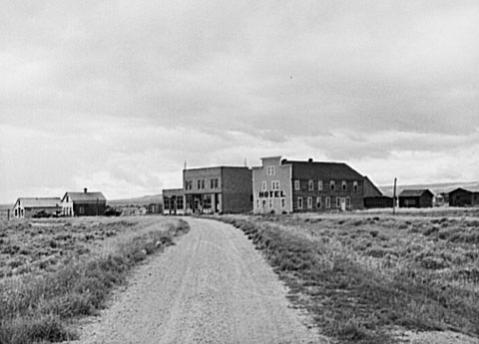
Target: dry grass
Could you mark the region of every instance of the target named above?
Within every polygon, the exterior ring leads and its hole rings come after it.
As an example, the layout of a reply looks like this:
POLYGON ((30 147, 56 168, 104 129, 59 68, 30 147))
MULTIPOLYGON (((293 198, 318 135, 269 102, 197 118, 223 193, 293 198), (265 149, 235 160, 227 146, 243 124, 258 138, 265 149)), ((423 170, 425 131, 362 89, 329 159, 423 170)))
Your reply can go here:
POLYGON ((0 231, 1 235, 0 250, 4 264, 0 281, 0 344, 16 343, 55 342, 76 338, 71 328, 72 321, 78 317, 93 314, 105 306, 105 301, 113 288, 124 282, 129 270, 148 256, 172 244, 175 237, 190 230, 185 221, 164 220, 159 218, 105 219, 89 219, 57 220, 34 222, 17 222, 3 223, 0 231))
POLYGON ((265 254, 272 266, 292 290, 291 298, 309 310, 324 333, 346 343, 392 343, 398 341, 390 332, 399 328, 413 330, 452 330, 479 338, 479 220, 470 218, 458 218, 407 216, 365 215, 310 215, 286 216, 228 216, 221 219, 242 229, 265 254))

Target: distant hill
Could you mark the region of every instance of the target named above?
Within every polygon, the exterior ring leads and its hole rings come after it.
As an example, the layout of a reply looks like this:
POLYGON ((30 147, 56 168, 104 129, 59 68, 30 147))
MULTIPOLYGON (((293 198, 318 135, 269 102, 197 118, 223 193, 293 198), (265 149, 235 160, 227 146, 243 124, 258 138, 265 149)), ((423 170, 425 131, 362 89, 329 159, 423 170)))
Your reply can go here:
MULTIPOLYGON (((429 189, 436 194, 444 192, 449 192, 455 189, 460 187, 466 189, 474 191, 479 191, 479 184, 478 180, 473 182, 460 182, 442 183, 424 184, 420 184, 404 185, 398 184, 397 189, 398 195, 402 190, 407 189, 429 189)), ((380 190, 386 195, 391 196, 393 195, 393 188, 392 184, 387 186, 379 186, 380 190)))
POLYGON ((124 199, 110 200, 109 199, 107 203, 112 206, 116 206, 137 205, 147 205, 153 203, 163 203, 162 194, 157 194, 155 195, 148 195, 140 197, 134 198, 124 199))

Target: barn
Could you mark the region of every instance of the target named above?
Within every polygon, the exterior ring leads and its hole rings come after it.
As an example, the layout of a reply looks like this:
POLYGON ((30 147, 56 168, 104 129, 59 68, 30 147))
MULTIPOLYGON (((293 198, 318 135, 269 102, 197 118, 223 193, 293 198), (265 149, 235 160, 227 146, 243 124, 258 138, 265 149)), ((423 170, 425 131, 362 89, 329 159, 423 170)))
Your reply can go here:
POLYGON ((90 192, 85 188, 83 192, 66 192, 61 201, 62 213, 63 216, 95 216, 104 215, 106 208, 106 199, 101 192, 90 192))
POLYGON ((434 194, 428 189, 407 189, 402 191, 399 195, 399 207, 412 208, 425 208, 433 206, 433 200, 434 194))

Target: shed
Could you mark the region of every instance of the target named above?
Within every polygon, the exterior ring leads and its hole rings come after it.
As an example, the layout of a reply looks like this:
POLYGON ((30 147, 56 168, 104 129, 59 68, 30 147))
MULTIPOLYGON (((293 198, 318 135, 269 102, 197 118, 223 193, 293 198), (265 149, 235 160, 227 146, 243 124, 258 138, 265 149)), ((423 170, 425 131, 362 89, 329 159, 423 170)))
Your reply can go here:
POLYGON ((85 188, 83 192, 66 192, 62 199, 61 203, 62 207, 62 215, 67 216, 95 216, 104 215, 106 208, 106 199, 101 192, 90 192, 85 188))
POLYGON ((428 189, 407 189, 402 191, 399 195, 399 206, 402 207, 422 208, 433 207, 433 200, 434 194, 428 189))
POLYGON ((60 210, 60 198, 56 197, 21 197, 17 199, 14 205, 12 213, 15 218, 27 218, 39 216, 55 216, 59 214, 60 210))

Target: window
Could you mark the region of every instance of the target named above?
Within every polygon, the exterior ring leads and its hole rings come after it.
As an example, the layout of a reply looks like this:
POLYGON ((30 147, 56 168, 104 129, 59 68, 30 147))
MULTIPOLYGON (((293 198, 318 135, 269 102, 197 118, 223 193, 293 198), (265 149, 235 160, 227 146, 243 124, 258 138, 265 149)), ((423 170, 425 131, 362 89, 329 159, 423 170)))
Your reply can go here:
POLYGON ((347 185, 346 181, 342 181, 341 188, 342 186, 342 191, 346 191, 347 189, 347 185))
POLYGON ((316 200, 316 207, 317 209, 321 209, 322 204, 321 203, 321 197, 317 197, 316 200))
POLYGON ((271 182, 272 188, 272 190, 279 190, 280 188, 280 182, 278 181, 273 181, 271 182))
POLYGON ((266 181, 262 181, 261 188, 262 191, 266 191, 267 189, 267 183, 266 181))
POLYGON ((314 191, 314 182, 313 180, 309 180, 308 183, 308 190, 310 191, 314 191))
POLYGON ((281 199, 281 204, 282 208, 285 208, 286 204, 285 203, 285 199, 283 199, 285 198, 281 199))
POLYGON ((330 197, 326 197, 325 200, 325 208, 327 209, 331 208, 331 199, 330 197))
POLYGON ((183 209, 184 206, 183 197, 181 196, 177 198, 176 201, 177 207, 175 208, 179 209, 183 209))
POLYGON ((324 181, 320 180, 318 182, 318 191, 322 191, 323 189, 323 182, 324 181))
POLYGON ((275 166, 268 166, 267 169, 267 175, 270 176, 274 176, 275 174, 275 166))
POLYGON ((266 206, 266 200, 264 200, 263 199, 262 204, 263 210, 266 206))
POLYGON ((201 189, 201 180, 197 180, 197 189, 201 189))
POLYGON ((294 183, 294 189, 297 191, 301 190, 300 189, 300 182, 299 180, 295 180, 294 183))
POLYGON ((205 187, 205 180, 203 180, 205 179, 201 180, 201 188, 204 189, 205 187))
POLYGON ((351 206, 351 199, 350 197, 346 197, 346 206, 348 210, 351 206))
POLYGON ((359 182, 355 181, 353 183, 353 190, 355 193, 358 192, 358 183, 359 182))
POLYGON ((303 207, 303 199, 302 197, 298 197, 297 200, 297 207, 298 209, 302 209, 303 207))
POLYGON ((308 197, 307 200, 307 205, 308 209, 312 209, 313 204, 312 197, 308 197))
POLYGON ((210 187, 211 189, 215 189, 218 188, 218 180, 216 177, 215 179, 211 179, 210 182, 210 187))
POLYGON ((271 198, 269 201, 269 208, 272 209, 273 207, 273 201, 271 198))
POLYGON ((330 182, 330 190, 333 191, 335 190, 335 182, 336 181, 332 180, 330 182))
MULTIPOLYGON (((192 181, 187 181, 189 180, 185 181, 185 189, 187 190, 191 190, 192 188, 192 181)), ((67 201, 68 203, 68 200, 67 201)))
POLYGON ((340 197, 336 197, 336 207, 339 208, 341 207, 341 199, 340 197))

